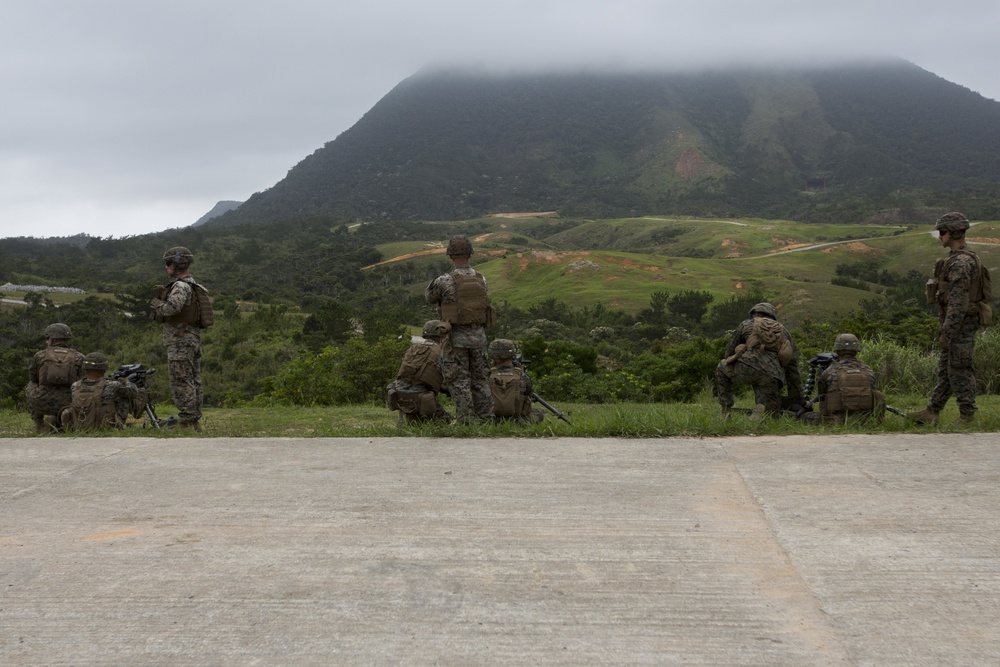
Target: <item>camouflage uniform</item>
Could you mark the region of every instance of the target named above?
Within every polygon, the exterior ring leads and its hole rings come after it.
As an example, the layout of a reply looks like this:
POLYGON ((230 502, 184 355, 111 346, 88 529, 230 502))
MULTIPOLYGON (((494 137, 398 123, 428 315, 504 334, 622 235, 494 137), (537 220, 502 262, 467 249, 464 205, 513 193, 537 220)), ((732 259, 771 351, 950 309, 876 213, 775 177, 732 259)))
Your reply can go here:
POLYGON ((789 403, 802 404, 801 379, 798 363, 798 352, 787 329, 782 325, 783 335, 791 344, 794 356, 783 369, 776 353, 760 348, 748 349, 732 363, 725 362, 736 354, 738 346, 746 344, 754 328, 754 317, 738 324, 727 348, 725 358, 717 366, 717 385, 719 401, 725 411, 734 404, 733 384, 747 384, 752 386, 756 404, 763 405, 765 411, 773 413, 781 409, 783 387, 787 388, 789 403))
MULTIPOLYGON (((463 324, 452 322, 451 334, 443 339, 441 361, 443 375, 455 405, 458 421, 469 421, 475 417, 487 419, 492 417, 492 397, 489 386, 490 364, 486 354, 487 338, 484 324, 463 324)), ((457 267, 451 272, 434 279, 425 290, 425 297, 428 303, 437 305, 440 311, 442 305, 457 303, 457 290, 455 276, 477 277, 481 279, 485 290, 485 279, 471 267, 457 267)), ((449 319, 442 315, 441 320, 449 319)))
MULTIPOLYGON (((128 416, 133 406, 138 400, 139 391, 136 385, 129 383, 123 383, 114 379, 102 378, 97 380, 82 379, 72 384, 72 391, 74 395, 83 387, 96 385, 103 380, 104 386, 101 395, 101 403, 105 416, 105 424, 100 426, 107 427, 123 428, 127 422, 128 416)), ((70 407, 63 412, 63 423, 68 425, 72 424, 72 408, 70 407)))
MULTIPOLYGON (((163 342, 166 348, 171 391, 181 424, 198 422, 201 418, 201 406, 203 402, 203 394, 200 367, 202 352, 200 329, 192 324, 164 321, 163 326, 163 342)), ((191 276, 184 276, 169 285, 167 294, 160 305, 155 307, 155 313, 161 321, 176 315, 195 298, 191 284, 195 282, 191 276)))
MULTIPOLYGON (((25 388, 29 411, 38 431, 44 431, 44 416, 53 416, 53 425, 58 429, 61 425, 61 412, 72 403, 71 384, 53 386, 40 381, 40 372, 46 361, 46 351, 44 350, 35 354, 29 362, 29 382, 25 388)), ((51 347, 68 349, 74 359, 75 376, 69 379, 73 382, 83 377, 83 355, 64 343, 55 343, 51 347)))
POLYGON ((426 339, 411 345, 404 357, 396 379, 386 387, 389 408, 399 410, 399 425, 431 420, 451 420, 451 416, 442 406, 438 397, 442 384, 441 357, 441 346, 434 340, 426 339), (429 392, 433 393, 433 410, 419 411, 419 396, 429 392), (422 359, 423 366, 414 369, 412 359, 422 359), (424 348, 429 348, 429 353, 424 353, 424 348))
POLYGON ((928 409, 939 412, 943 409, 950 396, 954 395, 962 415, 971 416, 977 411, 976 396, 976 378, 973 364, 974 336, 979 326, 978 310, 970 314, 970 287, 979 270, 977 261, 963 243, 960 249, 951 250, 941 269, 940 279, 950 284, 948 292, 940 297, 939 336, 947 341, 947 347, 942 347, 937 370, 937 383, 928 402, 928 409))

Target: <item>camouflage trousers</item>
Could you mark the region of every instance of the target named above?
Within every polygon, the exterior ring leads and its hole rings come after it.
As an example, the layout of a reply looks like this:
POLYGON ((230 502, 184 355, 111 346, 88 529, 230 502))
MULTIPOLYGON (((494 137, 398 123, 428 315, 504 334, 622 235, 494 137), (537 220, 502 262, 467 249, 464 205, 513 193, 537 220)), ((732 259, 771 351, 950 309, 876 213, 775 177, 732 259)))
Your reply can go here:
POLYGON ((730 407, 734 404, 733 385, 749 385, 753 388, 755 403, 764 405, 765 409, 770 412, 775 412, 781 409, 781 400, 782 382, 774 378, 773 374, 764 371, 749 364, 744 364, 742 359, 732 364, 726 364, 723 359, 717 367, 717 390, 720 404, 725 407, 730 407))
POLYGON ((43 386, 33 382, 29 382, 25 389, 29 412, 33 420, 37 421, 45 416, 54 416, 54 425, 59 426, 61 422, 61 414, 63 410, 71 405, 72 401, 71 387, 57 387, 43 386))
POLYGON ((951 338, 948 350, 941 350, 937 371, 937 383, 928 402, 928 408, 938 412, 942 410, 950 397, 954 395, 961 414, 970 415, 977 411, 976 396, 976 378, 973 366, 974 337, 979 325, 977 316, 966 316, 958 329, 958 333, 951 338))
POLYGON ((168 367, 171 392, 174 404, 178 410, 179 421, 183 424, 197 421, 201 419, 201 408, 203 401, 203 393, 200 369, 201 351, 200 342, 198 345, 184 344, 179 341, 180 344, 168 346, 168 367))
POLYGON ((459 421, 468 421, 474 418, 492 418, 492 393, 489 385, 490 363, 486 356, 486 347, 465 348, 447 345, 442 349, 441 360, 442 373, 446 384, 450 391, 456 410, 456 416, 459 421))

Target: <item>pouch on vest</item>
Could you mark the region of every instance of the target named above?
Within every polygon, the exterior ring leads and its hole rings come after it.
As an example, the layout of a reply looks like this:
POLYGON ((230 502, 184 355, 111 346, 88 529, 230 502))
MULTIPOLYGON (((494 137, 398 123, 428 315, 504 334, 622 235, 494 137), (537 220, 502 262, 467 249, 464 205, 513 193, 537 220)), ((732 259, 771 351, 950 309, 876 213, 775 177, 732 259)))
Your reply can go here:
POLYGON ((434 416, 437 412, 437 405, 434 392, 430 391, 426 391, 419 394, 417 402, 418 402, 418 414, 421 416, 434 416))
POLYGON ((77 380, 76 361, 76 354, 72 349, 63 347, 48 347, 42 353, 42 358, 39 367, 39 384, 44 386, 61 387, 67 387, 77 380))

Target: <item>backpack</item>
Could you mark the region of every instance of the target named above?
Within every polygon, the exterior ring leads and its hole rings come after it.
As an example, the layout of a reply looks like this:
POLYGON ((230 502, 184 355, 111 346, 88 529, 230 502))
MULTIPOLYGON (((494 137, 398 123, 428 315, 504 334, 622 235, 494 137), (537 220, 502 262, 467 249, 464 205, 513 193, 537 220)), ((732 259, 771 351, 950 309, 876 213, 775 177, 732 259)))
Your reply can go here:
POLYGON ((39 382, 42 386, 63 387, 71 386, 78 379, 76 366, 77 354, 74 350, 64 347, 47 347, 42 353, 41 361, 38 368, 39 382))
POLYGON ((521 416, 524 406, 524 397, 521 392, 521 370, 515 368, 501 370, 496 368, 491 370, 489 381, 493 400, 493 414, 499 417, 516 417, 521 416))
MULTIPOLYGON (((989 326, 992 322, 992 308, 990 304, 992 296, 991 274, 976 253, 967 249, 959 249, 955 254, 965 254, 970 256, 975 260, 979 273, 970 281, 968 314, 978 313, 980 326, 989 326)), ((941 274, 946 275, 949 266, 947 260, 942 263, 941 274)), ((936 267, 935 278, 939 274, 936 267)))
POLYGON ((737 346, 733 355, 724 361, 728 364, 735 363, 746 351, 758 349, 773 353, 778 357, 781 367, 785 368, 794 357, 794 350, 790 341, 785 335, 784 327, 778 322, 768 317, 754 317, 751 331, 747 336, 746 343, 737 346))
POLYGON ((439 367, 440 349, 439 345, 418 343, 411 346, 404 355, 396 378, 413 384, 422 385, 436 392, 440 390, 444 378, 439 367))
POLYGON ((104 378, 93 384, 81 382, 75 388, 70 409, 73 428, 80 430, 86 430, 100 428, 108 425, 108 415, 102 397, 106 382, 104 378))

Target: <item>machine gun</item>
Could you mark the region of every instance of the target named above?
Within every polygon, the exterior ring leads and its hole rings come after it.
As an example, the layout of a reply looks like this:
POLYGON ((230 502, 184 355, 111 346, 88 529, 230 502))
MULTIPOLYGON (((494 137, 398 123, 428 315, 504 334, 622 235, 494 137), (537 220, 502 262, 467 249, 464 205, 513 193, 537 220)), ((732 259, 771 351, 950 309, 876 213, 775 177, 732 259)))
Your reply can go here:
MULTIPOLYGON (((531 398, 543 406, 559 419, 572 426, 572 424, 564 414, 542 398, 536 392, 532 392, 531 398)), ((530 365, 531 361, 524 358, 521 353, 516 353, 513 359, 514 365, 524 368, 530 365)))
MULTIPOLYGON (((140 363, 124 364, 111 374, 113 379, 125 379, 134 384, 140 389, 147 389, 147 378, 156 372, 156 368, 145 368, 140 363)), ((177 418, 173 416, 161 420, 157 415, 153 403, 148 400, 148 390, 142 410, 144 417, 144 427, 147 422, 157 429, 172 428, 177 425, 177 418)))
MULTIPOLYGON (((807 361, 809 368, 807 379, 804 386, 803 395, 807 401, 813 401, 818 400, 818 396, 814 399, 810 397, 815 386, 817 374, 822 374, 830 365, 838 360, 838 355, 834 352, 824 352, 816 355, 807 361)), ((903 417, 908 418, 905 412, 890 405, 885 406, 886 411, 903 417)))

